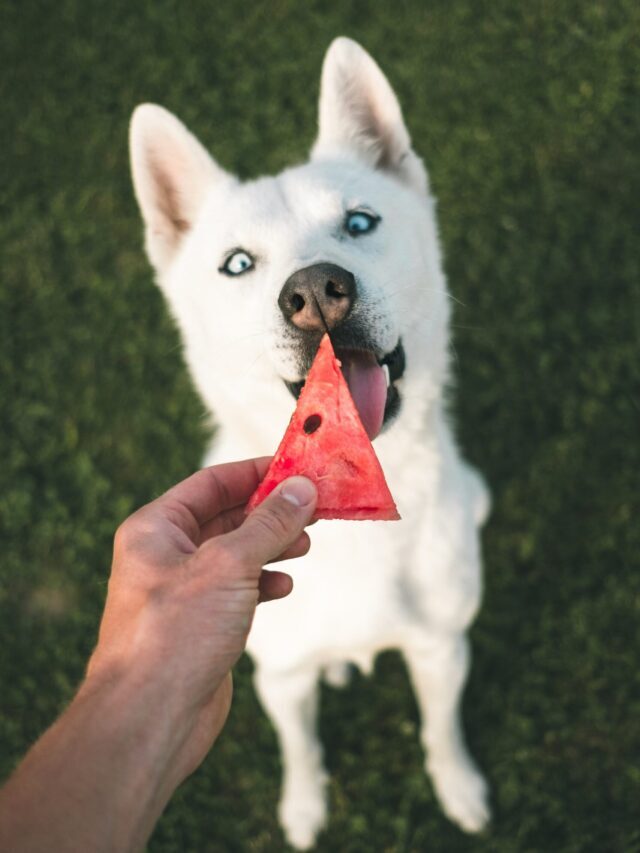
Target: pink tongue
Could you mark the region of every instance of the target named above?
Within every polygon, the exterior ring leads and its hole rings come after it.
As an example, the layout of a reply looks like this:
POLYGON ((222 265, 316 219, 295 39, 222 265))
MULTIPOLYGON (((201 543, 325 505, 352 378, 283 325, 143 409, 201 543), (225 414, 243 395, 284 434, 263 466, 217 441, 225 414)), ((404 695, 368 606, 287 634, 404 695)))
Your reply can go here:
POLYGON ((386 380, 384 372, 378 364, 373 354, 356 351, 342 351, 337 354, 342 364, 342 370, 365 430, 371 441, 377 436, 382 426, 387 394, 386 380))

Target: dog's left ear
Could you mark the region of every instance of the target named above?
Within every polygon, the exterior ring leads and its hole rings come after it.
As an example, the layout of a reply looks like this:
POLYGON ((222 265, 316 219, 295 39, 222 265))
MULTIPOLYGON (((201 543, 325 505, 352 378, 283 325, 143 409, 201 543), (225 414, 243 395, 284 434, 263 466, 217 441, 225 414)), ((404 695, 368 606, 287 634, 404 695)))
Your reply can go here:
POLYGON ((319 134, 311 153, 312 160, 331 159, 348 155, 354 156, 374 168, 386 171, 417 191, 427 193, 428 179, 423 163, 413 150, 398 101, 388 81, 376 63, 360 45, 344 36, 333 40, 326 54, 322 72, 319 111, 319 134))

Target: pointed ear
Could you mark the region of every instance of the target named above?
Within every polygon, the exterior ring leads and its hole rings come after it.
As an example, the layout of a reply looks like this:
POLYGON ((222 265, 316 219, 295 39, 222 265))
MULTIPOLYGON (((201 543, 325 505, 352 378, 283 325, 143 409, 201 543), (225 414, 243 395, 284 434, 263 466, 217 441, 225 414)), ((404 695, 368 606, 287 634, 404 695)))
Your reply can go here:
POLYGON ((327 159, 351 154, 373 168, 388 172, 404 183, 423 193, 427 192, 428 180, 423 163, 411 148, 411 141, 396 97, 386 78, 372 58, 359 44, 345 37, 334 39, 327 52, 322 70, 319 112, 319 134, 311 154, 313 160, 327 159))
POLYGON ((201 144, 173 114, 155 104, 144 104, 137 107, 133 114, 130 127, 130 148, 132 175, 135 193, 145 223, 146 249, 151 262, 158 272, 164 271, 175 255, 183 238, 193 225, 208 191, 217 182, 233 179, 216 164, 201 144))

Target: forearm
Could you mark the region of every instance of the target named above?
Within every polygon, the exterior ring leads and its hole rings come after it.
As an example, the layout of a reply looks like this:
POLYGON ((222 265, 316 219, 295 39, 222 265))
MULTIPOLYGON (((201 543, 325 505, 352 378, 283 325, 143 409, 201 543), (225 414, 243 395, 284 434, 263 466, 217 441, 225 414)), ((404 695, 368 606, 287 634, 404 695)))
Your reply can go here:
POLYGON ((203 760, 228 717, 232 692, 230 669, 243 651, 256 604, 289 594, 292 580, 280 572, 262 572, 262 566, 275 560, 303 556, 310 544, 303 529, 312 516, 316 501, 316 488, 303 478, 290 479, 245 519, 244 506, 265 472, 268 460, 249 461, 200 471, 127 519, 116 534, 112 572, 97 646, 89 665, 89 676, 66 712, 39 740, 0 793, 0 849, 20 853, 132 853, 142 848, 174 790, 203 760))
POLYGON ((174 712, 156 683, 136 678, 131 672, 121 677, 88 679, 66 712, 37 742, 0 794, 0 849, 20 853, 102 851, 110 853, 141 850, 163 809, 181 778, 178 758, 189 727, 181 715, 174 712))

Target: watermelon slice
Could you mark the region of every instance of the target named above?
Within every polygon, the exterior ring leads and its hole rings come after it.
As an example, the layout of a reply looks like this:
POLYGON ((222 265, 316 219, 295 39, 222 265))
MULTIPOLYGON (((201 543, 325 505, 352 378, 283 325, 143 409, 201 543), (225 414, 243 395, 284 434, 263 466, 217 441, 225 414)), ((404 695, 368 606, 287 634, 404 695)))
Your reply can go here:
POLYGON ((247 512, 257 507, 281 481, 293 475, 303 475, 312 480, 318 489, 318 503, 313 519, 382 520, 396 520, 400 518, 369 437, 361 421, 341 369, 341 363, 336 357, 329 337, 326 333, 322 340, 286 432, 262 482, 249 500, 247 512))

